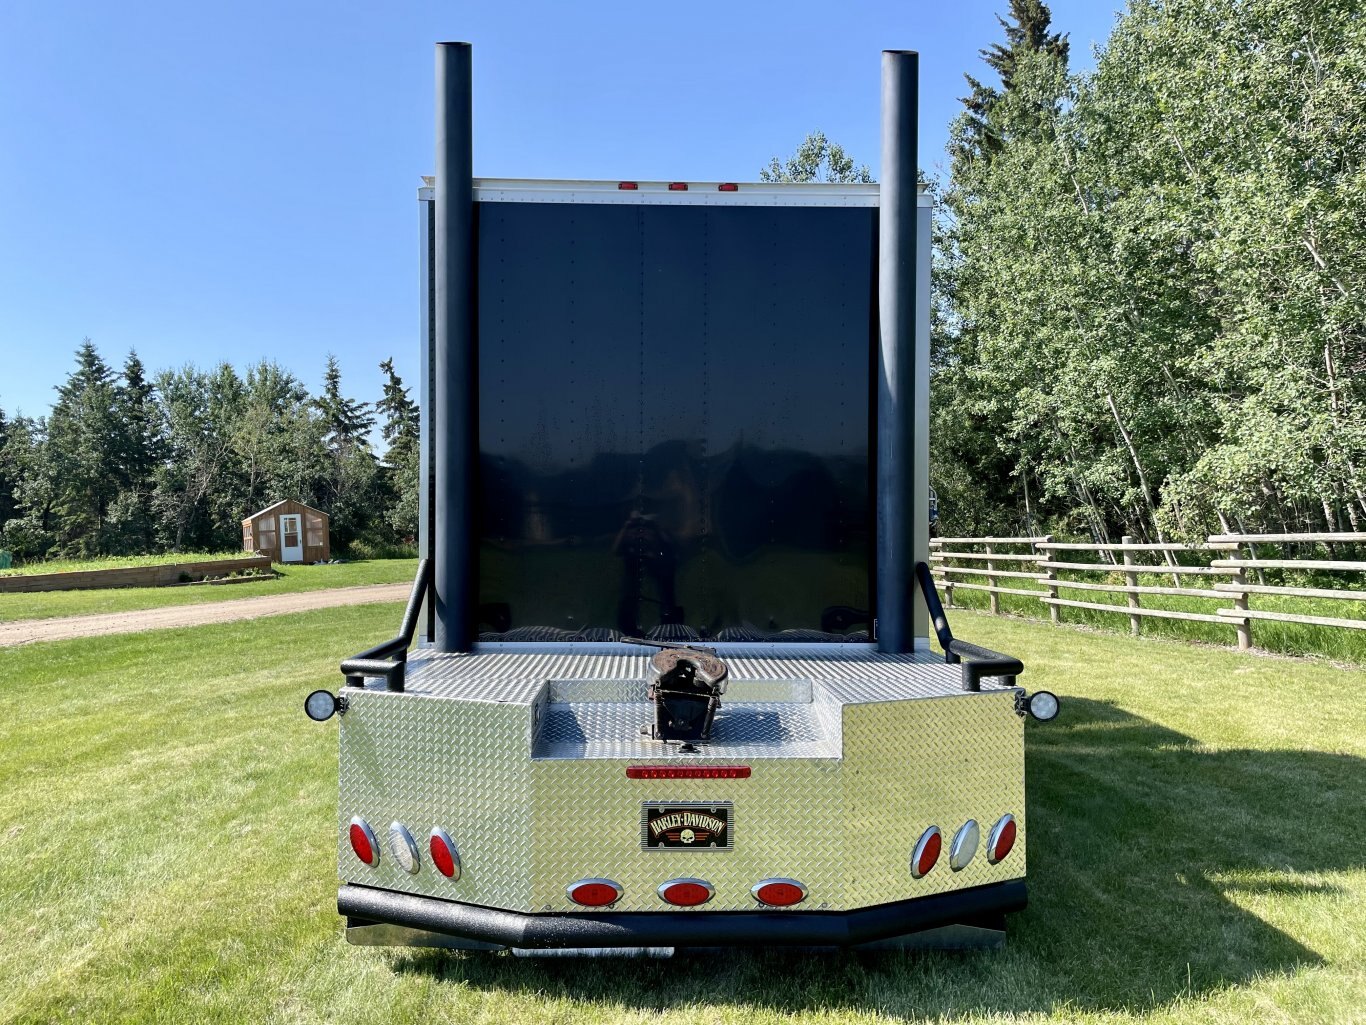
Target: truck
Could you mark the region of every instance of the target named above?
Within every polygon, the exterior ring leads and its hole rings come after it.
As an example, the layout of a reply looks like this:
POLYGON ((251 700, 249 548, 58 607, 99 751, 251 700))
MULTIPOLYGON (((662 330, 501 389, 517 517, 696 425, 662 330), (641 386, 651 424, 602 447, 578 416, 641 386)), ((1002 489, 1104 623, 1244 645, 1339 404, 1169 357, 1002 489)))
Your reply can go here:
POLYGON ((881 180, 875 184, 480 179, 473 176, 470 45, 437 44, 436 173, 419 191, 423 308, 420 563, 398 635, 342 662, 343 686, 307 696, 310 718, 339 718, 338 904, 349 942, 545 954, 662 954, 738 946, 834 947, 989 946, 1003 943, 1005 915, 1026 905, 1025 722, 1056 715, 1056 697, 1019 687, 1020 660, 954 638, 928 571, 929 294, 931 201, 917 174, 917 54, 883 52, 881 180))

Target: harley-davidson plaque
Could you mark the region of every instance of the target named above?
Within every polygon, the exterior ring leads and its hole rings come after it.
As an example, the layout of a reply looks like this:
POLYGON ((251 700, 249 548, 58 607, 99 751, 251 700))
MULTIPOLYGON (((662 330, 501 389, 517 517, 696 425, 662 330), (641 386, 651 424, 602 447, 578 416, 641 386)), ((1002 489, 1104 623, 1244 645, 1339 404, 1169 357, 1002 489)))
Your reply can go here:
POLYGON ((733 845, 732 818, 733 805, 729 802, 679 804, 647 803, 642 806, 641 847, 647 850, 731 850, 733 845))

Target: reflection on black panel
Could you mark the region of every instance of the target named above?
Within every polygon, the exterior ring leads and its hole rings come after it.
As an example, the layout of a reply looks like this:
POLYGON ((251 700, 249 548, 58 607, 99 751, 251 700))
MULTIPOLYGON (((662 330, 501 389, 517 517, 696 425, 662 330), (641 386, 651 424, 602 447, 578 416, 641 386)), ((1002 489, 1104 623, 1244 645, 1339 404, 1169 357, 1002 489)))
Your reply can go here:
POLYGON ((493 202, 480 204, 478 304, 481 462, 480 631, 497 639, 605 639, 625 635, 678 639, 864 639, 869 628, 872 548, 869 483, 869 376, 875 209, 750 207, 721 208, 493 202))

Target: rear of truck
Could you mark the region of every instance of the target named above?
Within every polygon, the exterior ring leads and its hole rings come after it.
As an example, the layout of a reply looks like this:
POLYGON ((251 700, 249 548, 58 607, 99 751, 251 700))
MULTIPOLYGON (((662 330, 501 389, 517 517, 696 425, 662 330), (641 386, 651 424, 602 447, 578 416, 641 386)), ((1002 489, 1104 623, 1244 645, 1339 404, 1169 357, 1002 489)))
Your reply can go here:
POLYGON ((1023 906, 1026 834, 1021 663, 952 638, 928 574, 929 279, 931 206, 916 173, 916 55, 883 53, 883 167, 879 184, 474 179, 468 45, 440 44, 437 69, 437 175, 419 191, 422 273, 421 571, 399 636, 342 663, 348 686, 317 699, 322 712, 341 711, 338 903, 353 941, 561 951, 651 951, 751 944, 827 946, 1000 940, 1004 914, 1023 906))

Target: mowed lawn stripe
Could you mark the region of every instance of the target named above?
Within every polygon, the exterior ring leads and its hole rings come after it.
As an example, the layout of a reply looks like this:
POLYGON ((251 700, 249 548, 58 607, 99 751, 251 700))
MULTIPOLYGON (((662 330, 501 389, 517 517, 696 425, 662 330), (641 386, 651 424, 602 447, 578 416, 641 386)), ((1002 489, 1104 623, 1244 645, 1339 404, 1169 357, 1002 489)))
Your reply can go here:
POLYGON ((0 909, 8 936, 0 946, 0 1021, 66 1021, 423 1023, 442 1021, 676 1022, 1093 1021, 1355 1021, 1366 997, 1366 847, 1351 826, 1366 801, 1366 679, 1359 671, 1154 640, 1056 630, 1016 620, 957 614, 960 635, 1024 657, 1028 686, 1052 688, 1064 698, 1060 720, 1028 728, 1030 909, 1012 919, 1005 952, 817 956, 754 951, 660 962, 527 961, 510 957, 347 947, 335 911, 336 724, 307 722, 300 703, 310 688, 339 684, 338 660, 395 632, 400 604, 337 609, 226 625, 27 646, 5 652, 7 713, 0 721, 0 909))

